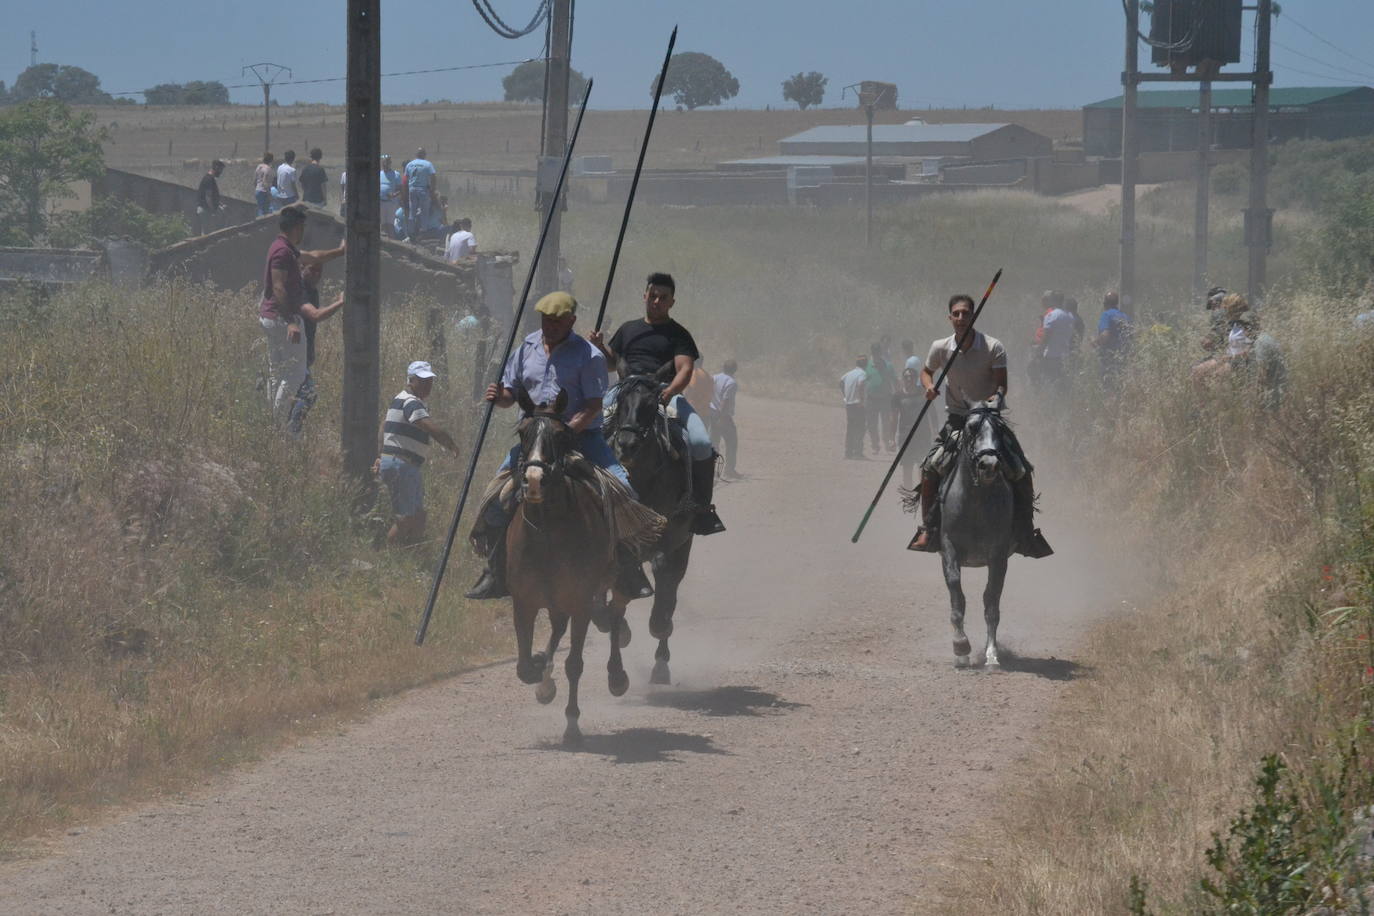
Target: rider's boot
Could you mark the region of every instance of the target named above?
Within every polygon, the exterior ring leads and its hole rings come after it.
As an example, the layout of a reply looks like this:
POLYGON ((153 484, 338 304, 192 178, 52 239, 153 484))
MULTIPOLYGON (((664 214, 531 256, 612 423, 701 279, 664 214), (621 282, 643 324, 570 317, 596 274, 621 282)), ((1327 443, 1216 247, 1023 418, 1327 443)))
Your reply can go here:
POLYGON ((725 527, 718 516, 712 503, 715 467, 715 455, 711 457, 692 461, 692 485, 693 499, 697 506, 692 529, 693 535, 708 535, 725 531, 725 527))
POLYGON ((643 570, 642 560, 622 546, 618 546, 616 554, 618 568, 615 581, 615 590, 631 600, 651 596, 655 593, 650 581, 643 570))
POLYGON ((1054 552, 1041 532, 1034 524, 1034 507, 1035 495, 1031 472, 1027 472, 1022 478, 1013 484, 1014 494, 1013 525, 1016 540, 1015 553, 1032 558, 1041 558, 1051 556, 1054 552))
POLYGON ((492 545, 487 558, 487 564, 479 579, 464 596, 470 599, 497 599, 509 596, 506 580, 506 562, 507 556, 506 529, 502 527, 491 531, 492 545))
POLYGON ((916 535, 908 546, 909 550, 921 552, 938 552, 938 528, 934 519, 934 511, 939 481, 928 473, 922 473, 920 485, 920 495, 922 524, 916 535))

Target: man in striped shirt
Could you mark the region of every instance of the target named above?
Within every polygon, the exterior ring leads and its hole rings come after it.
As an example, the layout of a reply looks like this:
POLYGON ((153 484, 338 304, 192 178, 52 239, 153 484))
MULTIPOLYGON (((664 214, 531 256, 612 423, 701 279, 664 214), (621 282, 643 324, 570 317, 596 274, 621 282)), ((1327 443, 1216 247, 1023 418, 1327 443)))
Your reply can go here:
POLYGON ((391 402, 381 428, 380 454, 372 469, 387 486, 396 519, 388 534, 388 545, 414 544, 423 537, 426 521, 421 473, 431 439, 458 457, 459 451, 452 437, 433 422, 424 399, 430 395, 435 375, 428 361, 415 361, 409 364, 407 385, 391 402))

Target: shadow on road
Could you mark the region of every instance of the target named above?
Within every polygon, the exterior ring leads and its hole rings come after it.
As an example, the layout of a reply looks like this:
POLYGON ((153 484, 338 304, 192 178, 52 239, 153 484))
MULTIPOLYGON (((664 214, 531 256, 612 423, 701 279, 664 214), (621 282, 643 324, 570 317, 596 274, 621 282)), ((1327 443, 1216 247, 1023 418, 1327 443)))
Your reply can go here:
POLYGON ((1071 681, 1087 675, 1093 669, 1073 661, 1054 657, 1042 658, 1023 656, 1003 647, 1000 654, 1002 668, 1007 672, 1026 673, 1054 681, 1071 681))
POLYGON ((557 738, 544 741, 535 746, 539 750, 591 754, 612 758, 612 763, 629 764, 680 761, 676 754, 685 753, 720 755, 728 755, 727 751, 717 746, 709 736, 673 732, 655 728, 630 728, 604 734, 586 734, 580 746, 566 747, 557 738))
POLYGON ((643 697, 646 705, 696 712, 711 716, 758 716, 767 713, 801 708, 807 705, 782 700, 778 695, 750 686, 723 686, 707 690, 691 691, 670 690, 654 691, 643 697))

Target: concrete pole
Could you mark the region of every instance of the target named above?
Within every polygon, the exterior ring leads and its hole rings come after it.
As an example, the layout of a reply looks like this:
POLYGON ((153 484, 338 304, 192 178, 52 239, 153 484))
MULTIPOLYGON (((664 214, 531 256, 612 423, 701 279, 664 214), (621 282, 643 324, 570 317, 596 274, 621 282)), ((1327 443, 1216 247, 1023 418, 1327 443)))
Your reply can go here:
POLYGON ((871 247, 872 239, 872 226, 873 218, 872 195, 873 137, 874 103, 865 105, 867 127, 866 142, 865 195, 866 220, 865 225, 865 247, 871 247))
POLYGON ((380 0, 347 0, 347 90, 346 161, 348 184, 346 235, 347 246, 345 286, 346 305, 342 314, 344 345, 341 440, 345 472, 361 480, 370 480, 370 469, 378 453, 381 303, 379 294, 380 262, 380 0))
POLYGON ((269 151, 271 147, 270 140, 270 97, 271 83, 263 83, 262 87, 264 96, 264 126, 265 130, 263 152, 269 151))
POLYGON ((1197 173, 1195 216, 1194 257, 1194 291, 1200 296, 1205 294, 1207 287, 1210 180, 1211 114, 1212 86, 1210 79, 1200 83, 1199 103, 1197 173))
POLYGON ((1248 281, 1247 286, 1251 304, 1261 303, 1265 294, 1267 253, 1271 243, 1272 211, 1267 206, 1269 93, 1272 76, 1270 69, 1270 40, 1272 16, 1272 0, 1257 0, 1256 52, 1253 87, 1252 140, 1250 163, 1249 205, 1245 215, 1246 239, 1249 250, 1248 281))
MULTIPOLYGON (((554 198, 553 191, 558 169, 566 150, 568 134, 571 19, 571 0, 553 0, 550 11, 550 44, 546 75, 547 97, 545 108, 544 143, 541 158, 540 178, 536 182, 540 195, 539 204, 541 213, 546 214, 552 209, 547 240, 538 265, 533 295, 537 297, 558 288, 558 268, 561 234, 561 201, 554 198)), ((537 326, 538 315, 531 307, 525 315, 528 327, 537 326)))
POLYGON ((1127 0, 1125 67, 1122 77, 1123 89, 1121 167, 1121 219, 1119 292, 1123 302, 1134 301, 1136 281, 1135 222, 1135 185, 1138 150, 1137 102, 1138 66, 1139 0, 1127 0))

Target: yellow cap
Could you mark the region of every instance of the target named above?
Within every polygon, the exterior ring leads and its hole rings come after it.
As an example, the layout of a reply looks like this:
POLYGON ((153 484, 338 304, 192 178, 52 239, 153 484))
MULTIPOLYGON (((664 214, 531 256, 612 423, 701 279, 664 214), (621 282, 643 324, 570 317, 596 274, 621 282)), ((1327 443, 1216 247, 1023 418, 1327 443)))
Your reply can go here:
POLYGON ((537 312, 553 317, 563 317, 576 314, 577 302, 572 295, 563 291, 556 291, 543 296, 534 307, 537 312))

